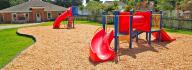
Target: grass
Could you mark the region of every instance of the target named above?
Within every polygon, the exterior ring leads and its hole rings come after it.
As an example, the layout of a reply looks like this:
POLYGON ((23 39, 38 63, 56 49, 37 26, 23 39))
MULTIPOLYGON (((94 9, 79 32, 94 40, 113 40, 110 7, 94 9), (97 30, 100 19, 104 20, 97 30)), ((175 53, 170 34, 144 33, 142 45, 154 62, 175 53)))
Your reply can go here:
MULTIPOLYGON (((26 48, 30 46, 32 43, 33 45, 33 40, 30 38, 25 37, 17 35, 16 32, 18 28, 13 28, 11 29, 4 29, 0 30, 0 68, 1 68, 11 61, 15 56, 26 48)), ((76 23, 81 24, 85 24, 98 25, 102 25, 97 23, 98 22, 84 21, 76 21, 76 23)), ((49 26, 53 25, 53 21, 49 22, 43 22, 43 24, 35 25, 36 26, 49 26)), ((17 24, 0 24, 0 26, 3 25, 1 26, 15 25, 19 25, 17 24)), ((63 22, 61 23, 65 23, 67 22, 63 22)))
POLYGON ((33 43, 33 40, 30 38, 25 37, 21 36, 20 36, 16 34, 17 28, 13 28, 15 29, 6 29, 0 30, 0 68, 1 68, 6 64, 12 60, 17 54, 29 46, 33 43))
POLYGON ((190 30, 182 30, 184 29, 179 30, 167 28, 165 28, 166 31, 172 33, 185 34, 192 35, 192 31, 190 30))
MULTIPOLYGON (((99 26, 102 24, 97 23, 99 22, 87 21, 75 21, 76 24, 86 24, 99 26)), ((52 21, 48 22, 43 22, 43 24, 38 25, 40 26, 49 26, 53 25, 54 22, 52 21)), ((66 24, 68 22, 65 21, 63 22, 62 23, 62 24, 66 24)))

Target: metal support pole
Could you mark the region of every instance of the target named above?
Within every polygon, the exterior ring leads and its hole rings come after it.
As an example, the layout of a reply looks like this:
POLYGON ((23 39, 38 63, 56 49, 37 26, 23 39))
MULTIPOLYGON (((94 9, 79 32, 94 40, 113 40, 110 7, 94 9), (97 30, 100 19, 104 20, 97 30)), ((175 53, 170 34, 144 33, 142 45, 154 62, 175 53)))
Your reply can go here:
POLYGON ((118 50, 118 45, 119 47, 118 38, 118 21, 119 23, 118 19, 119 11, 115 11, 114 14, 115 15, 114 18, 114 29, 115 27, 114 31, 115 29, 114 33, 114 37, 115 41, 114 45, 115 45, 114 49, 117 54, 118 50))
POLYGON ((160 29, 164 28, 163 27, 163 11, 160 11, 160 29))
POLYGON ((149 41, 148 42, 151 48, 151 40, 152 28, 152 9, 150 12, 151 16, 150 17, 150 26, 149 37, 149 41))
POLYGON ((106 24, 105 26, 106 20, 106 16, 104 15, 102 15, 102 25, 105 32, 105 28, 106 24))
POLYGON ((133 31, 132 33, 133 28, 132 30, 133 18, 133 11, 131 9, 130 14, 130 28, 129 26, 130 34, 130 39, 129 46, 131 50, 132 48, 132 35, 133 31))
POLYGON ((139 32, 137 30, 136 33, 136 42, 138 43, 139 32))
POLYGON ((73 17, 73 27, 71 28, 75 28, 75 19, 77 18, 73 17))
POLYGON ((148 43, 149 40, 148 35, 149 37, 148 32, 146 32, 146 39, 148 43))
POLYGON ((160 30, 158 36, 158 43, 162 42, 161 41, 161 31, 163 27, 163 13, 164 12, 160 11, 160 30))

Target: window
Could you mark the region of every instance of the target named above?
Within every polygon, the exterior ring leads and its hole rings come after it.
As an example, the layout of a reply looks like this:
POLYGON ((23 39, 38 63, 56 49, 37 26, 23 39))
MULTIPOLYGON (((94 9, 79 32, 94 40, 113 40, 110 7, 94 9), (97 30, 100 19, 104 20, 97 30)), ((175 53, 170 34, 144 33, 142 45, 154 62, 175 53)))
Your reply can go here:
POLYGON ((26 14, 25 15, 28 19, 28 14, 26 14))
POLYGON ((13 17, 16 18, 16 14, 14 14, 13 17))
POLYGON ((25 14, 23 13, 18 13, 17 15, 17 19, 20 20, 25 20, 25 14))
POLYGON ((17 14, 16 13, 12 13, 12 21, 16 21, 17 17, 17 14))
POLYGON ((58 16, 61 15, 61 12, 58 12, 58 16))
POLYGON ((1 21, 4 22, 4 15, 2 15, 1 21))
POLYGON ((4 21, 3 20, 3 17, 1 15, 0 17, 0 22, 4 21))
POLYGON ((61 15, 61 13, 58 13, 58 15, 61 15))
POLYGON ((26 22, 27 21, 29 21, 29 13, 25 13, 26 22))
POLYGON ((52 16, 50 12, 47 13, 47 18, 50 19, 51 19, 52 16))
POLYGON ((38 17, 40 17, 40 14, 35 15, 38 17))

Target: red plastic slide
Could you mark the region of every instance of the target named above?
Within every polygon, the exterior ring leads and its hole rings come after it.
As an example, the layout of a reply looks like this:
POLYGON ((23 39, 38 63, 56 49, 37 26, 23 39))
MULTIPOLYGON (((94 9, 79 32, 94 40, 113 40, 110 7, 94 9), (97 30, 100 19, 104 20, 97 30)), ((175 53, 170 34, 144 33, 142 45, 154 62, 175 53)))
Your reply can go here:
POLYGON ((68 17, 72 17, 72 8, 70 8, 72 7, 68 8, 68 10, 63 13, 59 16, 58 16, 53 25, 53 28, 60 28, 60 23, 68 17))
MULTIPOLYGON (((161 38, 160 40, 163 41, 172 41, 176 40, 174 37, 174 39, 169 36, 165 31, 165 30, 162 29, 160 32, 161 38)), ((155 40, 159 39, 158 38, 158 32, 155 32, 151 34, 155 37, 155 40)))
POLYGON ((112 30, 108 35, 104 30, 103 28, 102 30, 101 30, 95 34, 91 41, 90 48, 90 59, 94 62, 101 62, 105 61, 112 60, 114 59, 115 55, 114 51, 110 48, 110 44, 113 39, 114 32, 112 30))

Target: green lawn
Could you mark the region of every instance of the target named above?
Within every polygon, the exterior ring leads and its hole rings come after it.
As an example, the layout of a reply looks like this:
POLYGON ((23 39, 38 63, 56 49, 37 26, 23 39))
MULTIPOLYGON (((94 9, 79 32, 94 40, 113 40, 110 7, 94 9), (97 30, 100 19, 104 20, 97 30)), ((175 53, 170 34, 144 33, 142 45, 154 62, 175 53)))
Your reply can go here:
MULTIPOLYGON (((87 21, 75 21, 76 24, 84 24, 97 25, 97 26, 102 25, 97 22, 87 21)), ((49 26, 53 25, 54 22, 52 21, 48 22, 42 22, 44 23, 39 25, 41 26, 49 26)), ((60 24, 66 24, 68 22, 65 21, 60 24)))
POLYGON ((25 37, 21 36, 20 36, 16 34, 17 28, 13 29, 8 29, 0 30, 0 68, 1 68, 10 61, 20 52, 29 46, 33 43, 33 40, 30 38, 25 37))
POLYGON ((166 31, 171 33, 175 33, 184 34, 192 35, 192 30, 179 30, 167 28, 165 28, 166 31))
MULTIPOLYGON (((33 44, 33 40, 30 38, 25 37, 17 35, 16 32, 18 28, 14 28, 12 29, 6 29, 0 30, 0 68, 1 68, 11 61, 14 57, 26 48, 33 44)), ((86 24, 97 25, 101 25, 97 23, 98 22, 84 21, 76 21, 76 23, 81 24, 86 24)), ((35 25, 36 26, 49 26, 53 25, 53 22, 43 22, 43 24, 35 25)), ((6 26, 11 25, 19 25, 17 24, 0 24, 0 26, 3 25, 1 26, 8 25, 6 26)), ((64 25, 67 22, 63 22, 64 25)))

